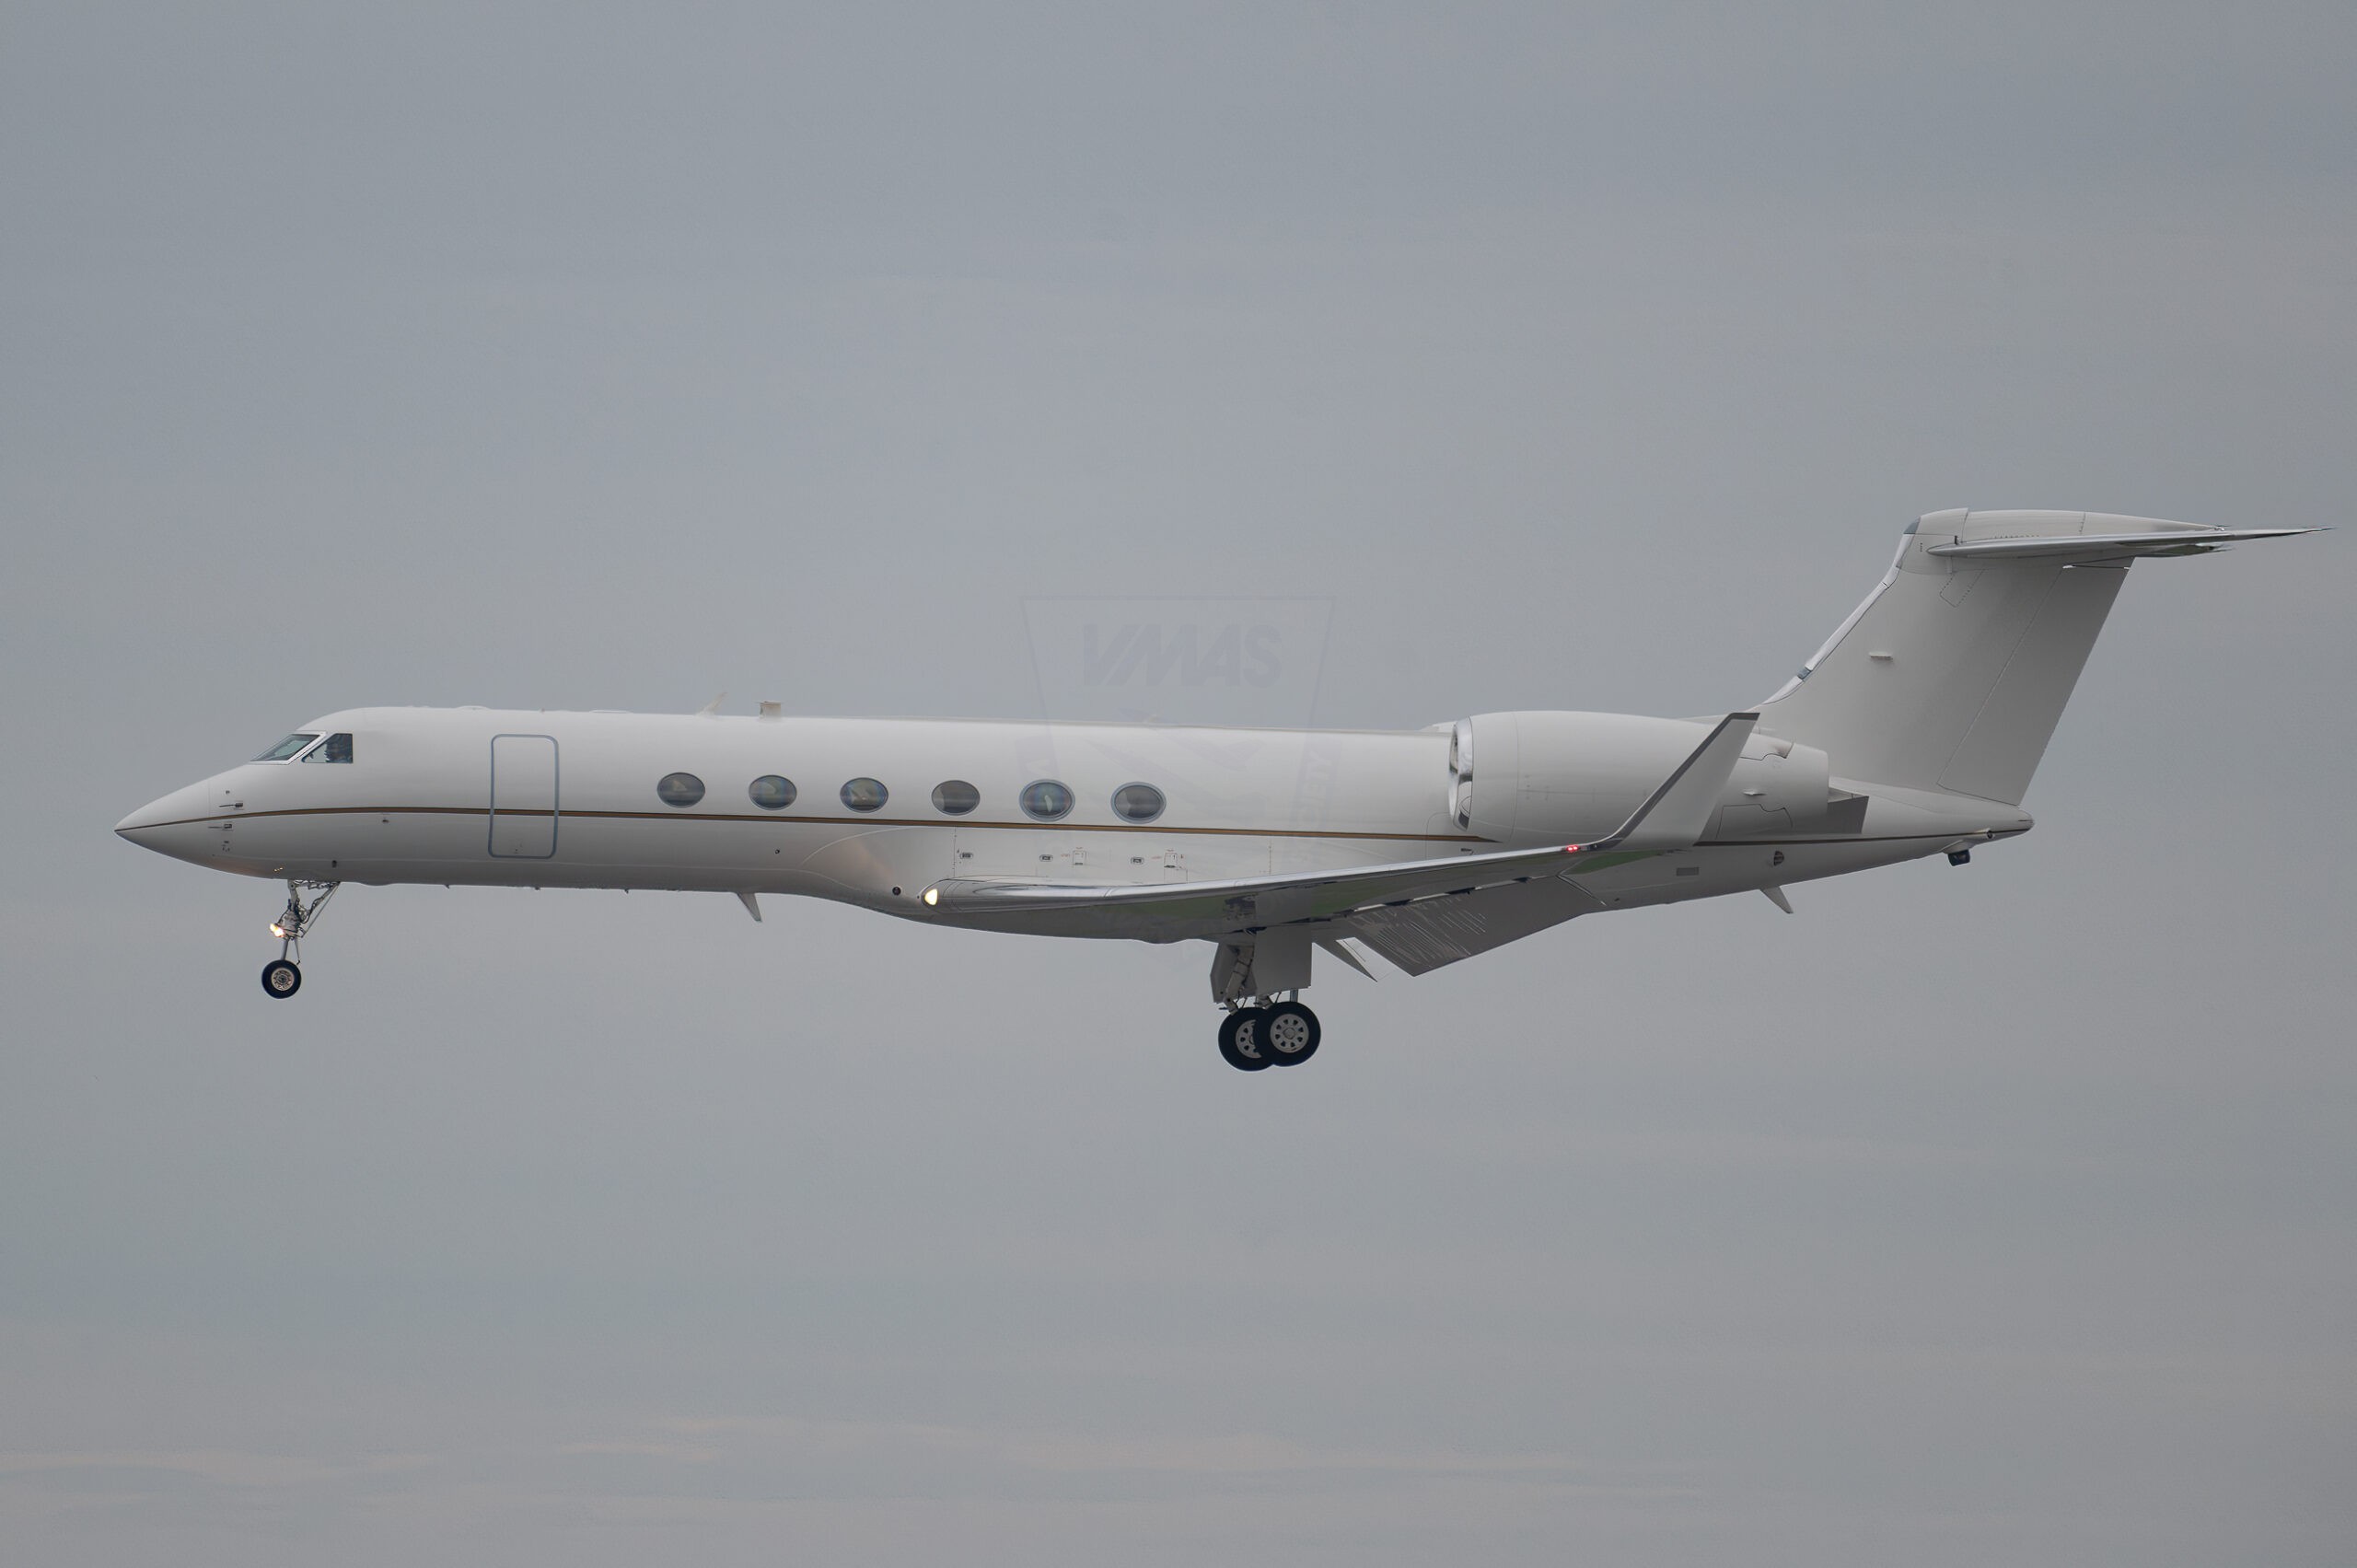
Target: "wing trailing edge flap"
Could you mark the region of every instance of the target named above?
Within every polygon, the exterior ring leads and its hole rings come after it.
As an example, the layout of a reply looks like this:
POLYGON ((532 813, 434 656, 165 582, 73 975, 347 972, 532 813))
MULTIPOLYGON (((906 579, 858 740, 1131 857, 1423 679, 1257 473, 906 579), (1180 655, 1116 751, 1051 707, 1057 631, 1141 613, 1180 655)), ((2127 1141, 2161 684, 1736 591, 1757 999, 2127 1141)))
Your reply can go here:
MULTIPOLYGON (((1755 712, 1728 714, 1614 833, 1591 844, 1560 845, 1269 877, 1177 884, 1123 885, 1051 883, 971 878, 948 878, 925 890, 924 904, 949 913, 1099 913, 1153 928, 1171 939, 1336 919, 1430 900, 1452 899, 1545 877, 1565 877, 1697 842, 1759 717, 1755 712)), ((1368 945, 1391 958, 1373 937, 1368 945)))
POLYGON ((1337 925, 1402 971, 1414 977, 1508 944, 1607 905, 1573 882, 1548 877, 1460 896, 1423 900, 1399 906, 1383 906, 1347 917, 1337 925))
POLYGON ((1376 973, 1360 956, 1356 948, 1365 945, 1354 936, 1320 935, 1315 938, 1317 946, 1371 981, 1378 979, 1376 973))

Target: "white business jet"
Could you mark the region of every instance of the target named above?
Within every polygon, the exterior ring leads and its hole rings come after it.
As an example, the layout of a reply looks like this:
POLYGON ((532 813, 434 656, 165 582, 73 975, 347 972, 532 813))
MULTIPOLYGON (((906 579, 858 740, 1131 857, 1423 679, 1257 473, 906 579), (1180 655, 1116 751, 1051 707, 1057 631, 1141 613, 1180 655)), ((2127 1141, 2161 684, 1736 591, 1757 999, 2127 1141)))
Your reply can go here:
POLYGON ((759 921, 759 893, 811 895, 937 924, 1052 935, 1210 943, 1222 1056, 1244 1071, 1306 1062, 1319 1047, 1318 1019, 1301 1001, 1316 950, 1366 974, 1369 954, 1418 975, 1587 913, 1759 891, 1789 912, 1785 885, 1940 854, 1963 865, 1975 847, 2029 830, 2020 802, 2131 563, 2316 529, 2212 528, 2097 513, 1949 510, 1919 518, 1883 580, 1782 690, 1751 709, 1698 720, 1569 712, 1497 713, 1407 731, 1279 730, 1132 725, 786 717, 766 702, 756 716, 398 708, 350 709, 312 721, 254 760, 140 807, 116 829, 132 842, 201 865, 289 884, 262 989, 280 999, 300 988, 299 947, 341 884, 425 883, 713 891, 736 895, 759 921))

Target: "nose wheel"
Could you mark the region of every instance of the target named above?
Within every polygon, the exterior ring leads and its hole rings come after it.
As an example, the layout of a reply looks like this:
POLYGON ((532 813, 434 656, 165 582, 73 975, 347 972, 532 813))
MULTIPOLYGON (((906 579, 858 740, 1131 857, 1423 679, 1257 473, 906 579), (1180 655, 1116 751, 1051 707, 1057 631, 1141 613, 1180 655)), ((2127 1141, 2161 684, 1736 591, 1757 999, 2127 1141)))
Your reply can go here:
POLYGON ((1219 1051, 1229 1065, 1242 1071, 1256 1072, 1269 1067, 1299 1064, 1316 1052, 1322 1034, 1315 1013, 1295 999, 1258 1006, 1238 1007, 1222 1020, 1218 1034, 1219 1051))
POLYGON ((277 1000, 291 997, 300 989, 302 976, 298 962, 302 937, 315 925, 320 914, 340 884, 333 882, 288 882, 289 898, 284 911, 270 929, 282 942, 281 957, 266 965, 261 974, 261 985, 266 994, 277 1000))

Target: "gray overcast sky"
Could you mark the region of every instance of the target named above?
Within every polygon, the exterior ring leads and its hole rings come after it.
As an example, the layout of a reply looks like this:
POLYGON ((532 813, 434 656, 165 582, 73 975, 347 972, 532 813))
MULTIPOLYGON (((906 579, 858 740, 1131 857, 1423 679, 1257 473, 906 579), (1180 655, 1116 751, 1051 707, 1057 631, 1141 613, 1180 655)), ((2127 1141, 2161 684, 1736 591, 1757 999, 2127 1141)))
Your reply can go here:
POLYGON ((260 995, 273 891, 139 853, 108 832, 120 814, 334 706, 377 702, 693 709, 719 689, 809 712, 1038 713, 1039 601, 1252 595, 1315 600, 1318 722, 1410 726, 1523 705, 1714 712, 1768 692, 1872 584, 1907 519, 1943 505, 2089 507, 2235 525, 2338 525, 2357 485, 2357 13, 2345 5, 1852 6, 136 7, 13 2, 0 24, 0 793, 8 853, 0 899, 0 1533, 10 1563, 864 1562, 2348 1563, 2357 1553, 2357 1065, 2351 1063, 2351 558, 2347 534, 2138 567, 2029 799, 2040 829, 1959 873, 1935 862, 1757 899, 1586 921, 1420 981, 1322 981, 1329 1044, 1312 1071, 1244 1079, 1213 1054, 1202 951, 962 936, 777 900, 761 926, 723 897, 351 889, 313 942, 296 1005, 260 995))

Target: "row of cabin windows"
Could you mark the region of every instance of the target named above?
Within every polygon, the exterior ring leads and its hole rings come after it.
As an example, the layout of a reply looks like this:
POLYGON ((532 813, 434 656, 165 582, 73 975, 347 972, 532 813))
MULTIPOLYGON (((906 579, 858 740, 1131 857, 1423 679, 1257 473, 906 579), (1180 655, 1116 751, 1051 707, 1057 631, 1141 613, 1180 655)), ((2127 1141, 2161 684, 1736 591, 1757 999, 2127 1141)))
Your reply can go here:
MULTIPOLYGON (((1025 814, 1044 823, 1059 820, 1070 814, 1076 801, 1073 790, 1059 780, 1038 780, 1023 787, 1017 801, 1025 814)), ((1163 792, 1151 784, 1134 782, 1115 791, 1109 800, 1115 815, 1125 821, 1144 825, 1157 819, 1167 806, 1163 792)), ((945 815, 960 817, 974 811, 981 802, 981 791, 970 782, 952 779, 936 785, 930 796, 933 807, 945 815)), ((842 805, 851 811, 868 814, 882 809, 890 796, 886 784, 871 776, 847 781, 839 793, 842 805)), ((747 794, 753 804, 765 810, 779 810, 794 805, 799 795, 794 782, 781 775, 764 775, 751 782, 747 794)), ((706 793, 703 782, 693 773, 675 772, 664 776, 655 787, 658 798, 669 807, 685 807, 698 804, 706 793)))

